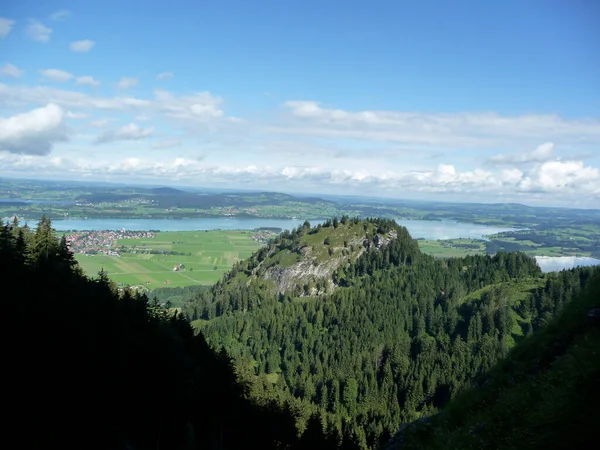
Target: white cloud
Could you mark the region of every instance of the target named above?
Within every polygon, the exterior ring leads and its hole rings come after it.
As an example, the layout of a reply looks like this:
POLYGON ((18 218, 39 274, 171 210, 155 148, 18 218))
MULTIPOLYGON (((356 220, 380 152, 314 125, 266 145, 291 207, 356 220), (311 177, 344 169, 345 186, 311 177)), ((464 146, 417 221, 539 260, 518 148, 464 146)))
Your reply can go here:
POLYGON ((522 171, 516 168, 511 168, 513 169, 506 169, 501 172, 501 177, 500 177, 503 183, 510 184, 515 184, 522 180, 523 175, 522 171))
POLYGON ((74 52, 87 52, 92 49, 93 46, 94 48, 95 43, 94 41, 87 39, 83 40, 82 40, 71 42, 69 45, 70 50, 74 52))
POLYGON ((539 146, 534 150, 530 152, 493 155, 488 161, 496 165, 507 164, 520 164, 536 162, 545 162, 553 158, 554 145, 552 142, 548 142, 539 146))
POLYGON ((524 178, 522 186, 525 190, 540 190, 544 192, 569 192, 583 194, 589 193, 596 194, 600 194, 600 172, 597 167, 585 166, 582 161, 550 161, 537 165, 531 172, 528 177, 524 178))
POLYGON ((600 119, 583 119, 567 120, 555 115, 538 115, 504 116, 494 113, 458 113, 434 114, 394 111, 350 111, 324 108, 316 101, 288 101, 283 104, 291 113, 292 120, 287 127, 273 127, 270 132, 307 135, 322 137, 367 140, 382 142, 390 142, 441 148, 456 147, 485 148, 514 147, 517 140, 521 146, 550 140, 555 143, 562 142, 580 142, 584 139, 600 142, 600 119))
POLYGON ((155 91, 155 100, 161 106, 162 112, 171 117, 186 119, 218 118, 224 115, 223 111, 217 107, 223 102, 220 98, 213 97, 210 93, 206 92, 178 97, 174 96, 168 92, 159 90, 155 91))
POLYGON ((0 75, 9 76, 9 77, 18 78, 24 74, 24 71, 11 64, 7 63, 7 64, 0 68, 0 75))
POLYGON ((135 86, 138 84, 138 79, 133 77, 122 77, 117 84, 116 83, 117 88, 125 90, 135 86))
POLYGON ((71 11, 65 10, 60 10, 55 12, 49 16, 50 20, 57 21, 61 21, 66 19, 72 15, 71 11))
POLYGON ((30 87, 0 83, 0 104, 12 109, 53 103, 66 110, 65 117, 69 119, 91 116, 74 142, 60 147, 52 156, 52 161, 6 154, 0 155, 0 173, 37 168, 43 172, 54 170, 76 177, 91 175, 96 178, 125 176, 191 183, 199 179, 207 183, 226 183, 236 187, 275 186, 285 184, 287 190, 360 193, 368 195, 466 199, 555 203, 569 204, 580 197, 590 205, 600 205, 600 179, 597 169, 581 156, 600 144, 600 119, 569 120, 555 116, 528 116, 506 117, 493 114, 431 114, 392 112, 353 112, 324 109, 312 101, 288 106, 292 112, 269 123, 252 119, 236 124, 223 112, 223 100, 206 92, 178 95, 160 89, 148 97, 125 95, 103 96, 100 91, 86 93, 45 86, 30 87), (99 152, 84 146, 94 141, 98 143, 112 142, 99 152), (134 122, 119 128, 123 116, 134 122), (186 155, 184 159, 168 159, 178 154, 186 155), (439 155, 434 162, 430 157, 433 151, 439 155), (160 138, 150 124, 160 128, 160 138), (9 160, 19 165, 11 170, 9 160), (145 142, 134 142, 145 138, 154 138, 145 142))
POLYGON ((181 145, 181 141, 179 140, 163 140, 152 144, 152 148, 157 149, 165 149, 177 147, 181 145))
POLYGON ((204 92, 181 96, 175 96, 165 91, 156 91, 153 99, 142 99, 134 97, 105 97, 91 96, 80 92, 64 90, 45 86, 32 87, 22 86, 11 86, 0 83, 0 103, 15 106, 25 106, 29 104, 44 104, 51 102, 61 105, 65 108, 84 109, 94 109, 118 111, 130 111, 144 114, 159 113, 173 118, 196 122, 218 119, 224 116, 224 112, 219 108, 222 103, 222 98, 212 96, 209 92, 204 92))
POLYGON ((163 73, 159 73, 156 78, 159 80, 163 80, 171 77, 175 75, 171 72, 161 72, 163 73))
POLYGON ((65 82, 70 80, 74 78, 73 74, 61 70, 55 69, 45 69, 38 72, 43 75, 44 79, 48 81, 59 82, 65 82))
POLYGON ((0 118, 0 150, 16 153, 35 155, 46 155, 51 152, 53 144, 67 139, 66 129, 64 123, 66 113, 60 106, 53 104, 49 104, 44 107, 32 110, 28 112, 7 118, 0 118))
POLYGON ((40 42, 48 42, 52 33, 52 29, 42 24, 39 20, 31 19, 26 29, 26 33, 29 38, 35 41, 40 42))
POLYGON ((0 38, 4 38, 9 34, 13 27, 15 23, 15 21, 7 18, 0 17, 0 38))
POLYGON ((85 85, 93 87, 97 87, 101 84, 100 81, 99 81, 94 78, 90 76, 81 76, 76 78, 76 84, 81 85, 85 85))
POLYGON ((146 138, 152 135, 154 131, 153 127, 146 128, 140 127, 134 123, 131 123, 116 130, 112 130, 101 133, 96 139, 96 143, 104 143, 123 140, 137 140, 146 138))
MULTIPOLYGON (((372 170, 368 168, 346 169, 287 164, 228 163, 226 158, 214 163, 193 156, 173 158, 166 152, 157 152, 150 155, 146 152, 107 160, 83 158, 77 155, 72 158, 34 159, 30 157, 0 156, 0 171, 22 171, 28 173, 41 170, 45 175, 53 171, 59 176, 68 172, 80 176, 91 174, 99 179, 126 177, 130 180, 137 179, 158 180, 194 184, 200 179, 207 183, 223 183, 233 187, 249 187, 283 185, 288 189, 352 193, 375 193, 379 195, 392 195, 400 192, 404 195, 435 195, 436 200, 448 195, 463 199, 472 197, 483 200, 487 198, 501 198, 505 201, 523 201, 530 203, 545 197, 548 202, 573 206, 576 199, 583 206, 597 205, 600 201, 600 176, 598 169, 587 167, 580 162, 550 162, 541 164, 527 175, 514 171, 504 171, 499 174, 479 169, 460 171, 452 164, 440 164, 435 169, 423 170, 372 170)), ((115 143, 117 153, 121 144, 115 143)))

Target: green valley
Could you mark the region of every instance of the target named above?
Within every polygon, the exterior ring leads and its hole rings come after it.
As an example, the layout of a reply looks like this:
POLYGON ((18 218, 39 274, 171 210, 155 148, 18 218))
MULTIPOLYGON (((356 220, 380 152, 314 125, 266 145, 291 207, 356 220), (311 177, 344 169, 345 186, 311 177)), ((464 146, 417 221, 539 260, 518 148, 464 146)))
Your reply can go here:
POLYGON ((182 287, 203 284, 213 284, 237 262, 249 257, 273 233, 265 231, 224 231, 212 230, 192 232, 129 232, 136 237, 121 238, 119 232, 103 231, 75 233, 68 235, 69 241, 77 248, 76 258, 86 274, 93 276, 103 269, 109 278, 119 285, 140 286, 147 290, 152 290, 163 287, 182 287))

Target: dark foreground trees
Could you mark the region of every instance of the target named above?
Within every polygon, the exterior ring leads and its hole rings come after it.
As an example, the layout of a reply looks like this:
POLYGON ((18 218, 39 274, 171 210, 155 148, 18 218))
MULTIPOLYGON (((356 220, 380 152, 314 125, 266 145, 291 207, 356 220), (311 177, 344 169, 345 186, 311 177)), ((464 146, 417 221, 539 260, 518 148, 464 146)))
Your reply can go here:
POLYGON ((216 353, 208 347, 202 336, 195 336, 185 318, 167 313, 156 304, 127 292, 118 292, 104 276, 91 280, 79 273, 65 242, 56 237, 49 221, 43 219, 34 233, 15 224, 0 227, 0 271, 3 289, 0 295, 3 315, 2 334, 3 409, 2 438, 4 448, 191 449, 196 448, 232 449, 249 448, 302 448, 290 410, 269 404, 258 406, 246 398, 244 385, 239 383, 226 352, 216 353))

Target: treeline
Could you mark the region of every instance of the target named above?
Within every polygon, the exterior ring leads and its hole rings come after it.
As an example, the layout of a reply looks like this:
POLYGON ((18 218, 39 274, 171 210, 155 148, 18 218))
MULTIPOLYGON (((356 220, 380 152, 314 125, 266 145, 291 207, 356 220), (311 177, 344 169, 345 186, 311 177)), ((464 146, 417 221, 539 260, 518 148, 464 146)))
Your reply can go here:
MULTIPOLYGON (((394 231, 398 238, 382 246, 375 233, 363 243, 367 249, 358 259, 339 269, 333 277, 337 287, 333 293, 308 300, 273 294, 267 282, 258 278, 248 278, 248 273, 234 272, 183 307, 189 319, 214 319, 199 325, 212 346, 226 346, 243 379, 254 380, 251 393, 256 398, 294 404, 301 427, 317 414, 324 430, 350 433, 364 447, 374 448, 383 444, 400 425, 436 410, 506 354, 520 336, 534 332, 582 289, 594 268, 576 269, 544 277, 534 259, 519 253, 500 253, 494 256, 472 256, 440 261, 421 253, 406 229, 390 221, 372 219, 380 233, 394 231)), ((282 236, 273 243, 289 248, 303 232, 310 233, 314 231, 307 225, 282 236)), ((260 251, 249 264, 256 264, 261 258, 260 251)))
POLYGON ((227 353, 213 351, 201 335, 195 336, 184 316, 171 314, 157 303, 125 290, 120 293, 102 272, 95 280, 82 276, 64 238, 58 239, 48 219, 42 218, 35 231, 14 223, 0 226, 0 271, 5 288, 1 296, 4 323, 1 328, 3 348, 3 377, 6 388, 2 401, 5 414, 2 437, 7 447, 40 448, 165 449, 189 449, 198 448, 231 449, 240 448, 295 449, 313 448, 315 440, 325 444, 320 448, 335 448, 343 441, 346 448, 356 448, 348 436, 332 435, 325 437, 319 427, 310 426, 300 439, 295 424, 295 411, 280 403, 257 404, 247 398, 247 386, 238 380, 227 353))

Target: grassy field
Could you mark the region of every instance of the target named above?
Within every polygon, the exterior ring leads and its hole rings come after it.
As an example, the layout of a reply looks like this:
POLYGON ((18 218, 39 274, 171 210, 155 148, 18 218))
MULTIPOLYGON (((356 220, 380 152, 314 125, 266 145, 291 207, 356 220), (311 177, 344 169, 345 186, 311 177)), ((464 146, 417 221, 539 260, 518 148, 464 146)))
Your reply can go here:
POLYGON ((485 254, 485 242, 481 240, 467 239, 430 240, 420 240, 418 242, 420 250, 424 253, 439 257, 460 257, 475 254, 485 254))
POLYGON ((140 239, 121 239, 116 242, 116 247, 121 253, 121 257, 98 255, 92 256, 76 255, 77 260, 88 275, 93 276, 103 269, 108 273, 109 278, 118 284, 129 285, 141 285, 151 289, 162 287, 180 287, 197 284, 214 284, 237 261, 248 257, 261 245, 251 238, 253 231, 220 231, 170 232, 157 233, 154 238, 140 239), (185 270, 173 271, 174 265, 185 265, 185 270), (151 254, 150 251, 166 252, 164 254, 151 254), (177 252, 183 255, 168 254, 168 252, 177 252))

